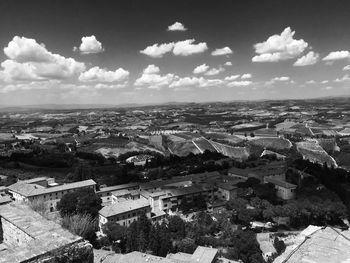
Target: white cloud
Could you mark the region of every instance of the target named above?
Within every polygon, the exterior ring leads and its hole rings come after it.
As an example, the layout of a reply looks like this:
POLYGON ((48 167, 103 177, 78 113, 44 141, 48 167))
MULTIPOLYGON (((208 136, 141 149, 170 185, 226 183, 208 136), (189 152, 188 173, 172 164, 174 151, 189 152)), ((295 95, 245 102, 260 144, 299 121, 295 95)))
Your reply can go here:
POLYGON ((74 60, 73 58, 66 58, 58 54, 53 54, 47 50, 44 44, 38 44, 35 39, 30 39, 28 38, 15 36, 8 44, 8 46, 4 48, 4 54, 11 59, 5 61, 0 65, 4 68, 1 74, 6 81, 38 80, 55 79, 65 79, 70 78, 80 73, 85 70, 85 64, 74 60))
POLYGON ((325 84, 329 82, 328 80, 325 80, 321 82, 321 84, 325 84))
POLYGON ((334 88, 332 86, 328 86, 321 89, 326 90, 330 90, 334 88))
POLYGON ((205 42, 201 42, 197 44, 193 44, 194 41, 195 43, 195 39, 187 39, 189 40, 179 41, 174 44, 173 53, 174 55, 181 56, 188 56, 194 54, 205 52, 208 48, 206 43, 205 42))
POLYGON ((55 80, 52 80, 48 81, 34 81, 27 83, 20 83, 8 84, 2 87, 0 87, 0 93, 6 93, 18 91, 24 91, 41 90, 45 90, 50 89, 56 87, 59 83, 59 81, 55 80))
POLYGON ((209 68, 209 66, 205 64, 203 64, 198 66, 193 70, 194 75, 195 74, 200 74, 206 72, 209 68))
POLYGON ((232 54, 234 52, 228 47, 223 47, 225 48, 220 48, 215 50, 210 54, 213 56, 219 56, 232 54))
POLYGON ((337 82, 345 82, 350 81, 350 76, 348 74, 344 75, 342 78, 338 78, 333 81, 337 82))
POLYGON ((350 52, 348 51, 332 51, 334 52, 330 52, 327 56, 322 59, 324 61, 334 61, 339 60, 346 59, 350 58, 350 52))
POLYGON ((186 31, 187 29, 183 24, 179 22, 175 22, 175 23, 169 26, 168 27, 168 31, 186 31))
POLYGON ((265 41, 254 45, 255 51, 258 54, 252 58, 252 62, 275 62, 295 58, 302 54, 307 47, 308 47, 308 43, 301 39, 297 40, 293 38, 295 34, 295 31, 292 31, 290 27, 286 27, 280 35, 275 34, 271 36, 265 41))
POLYGON ((176 77, 178 77, 173 74, 169 74, 171 73, 162 76, 162 75, 158 74, 156 74, 160 72, 155 73, 155 68, 148 66, 148 67, 144 69, 142 76, 140 78, 136 79, 134 85, 138 87, 142 87, 143 86, 152 89, 160 89, 165 86, 169 86, 176 77))
POLYGON ((271 80, 275 81, 289 81, 290 79, 291 78, 287 76, 284 76, 280 77, 276 77, 271 80))
POLYGON ((309 81, 304 82, 307 84, 313 84, 317 83, 313 80, 309 80, 309 81))
POLYGON ((208 87, 218 86, 224 83, 223 82, 223 81, 219 79, 206 79, 202 77, 199 78, 195 77, 183 77, 185 78, 180 78, 171 83, 170 87, 173 88, 195 87, 201 87, 199 88, 208 87))
POLYGON ((234 75, 226 77, 225 76, 225 80, 228 81, 232 81, 237 79, 241 76, 239 75, 234 75))
POLYGON ((347 71, 350 70, 350 65, 348 65, 344 67, 343 70, 343 71, 347 71))
POLYGON ((156 66, 152 64, 150 65, 148 65, 147 68, 146 67, 143 71, 144 74, 155 74, 160 72, 160 71, 159 67, 156 66))
POLYGON ((174 47, 174 43, 172 41, 171 43, 167 43, 159 44, 157 43, 151 46, 146 47, 145 49, 139 52, 148 56, 156 58, 160 58, 164 56, 163 55, 172 51, 174 47))
POLYGON ((195 43, 195 39, 188 39, 183 41, 182 41, 159 44, 157 43, 151 46, 146 47, 145 49, 140 51, 140 53, 156 58, 160 58, 164 56, 163 55, 172 51, 174 55, 181 56, 188 56, 194 54, 205 52, 208 48, 206 43, 202 42, 197 44, 193 44, 194 41, 195 43))
POLYGON ((230 82, 226 85, 229 87, 241 87, 248 86, 252 84, 252 81, 234 81, 230 82))
POLYGON ((312 51, 310 51, 305 55, 297 60, 293 65, 296 66, 306 66, 316 64, 318 60, 319 56, 319 54, 312 51))
POLYGON ((244 74, 240 77, 243 79, 248 79, 252 78, 252 74, 248 73, 244 74))
POLYGON ((232 66, 232 62, 228 61, 223 65, 228 66, 232 66))
POLYGON ((292 80, 290 80, 290 77, 286 76, 280 76, 282 77, 277 77, 273 78, 270 80, 265 82, 266 87, 267 86, 275 84, 276 82, 289 83, 293 84, 296 83, 292 80))
POLYGON ((219 68, 212 68, 208 71, 205 73, 205 75, 210 76, 216 75, 220 73, 225 71, 225 70, 224 68, 220 66, 219 68))
POLYGON ((83 37, 81 39, 81 43, 79 47, 75 47, 74 46, 73 51, 79 51, 83 54, 91 54, 100 53, 104 51, 104 49, 101 43, 101 42, 98 41, 94 35, 89 36, 83 37))
POLYGON ((85 82, 116 82, 125 80, 129 76, 129 72, 121 68, 116 69, 118 70, 113 71, 109 71, 105 69, 100 68, 96 66, 80 74, 79 79, 80 81, 85 82))

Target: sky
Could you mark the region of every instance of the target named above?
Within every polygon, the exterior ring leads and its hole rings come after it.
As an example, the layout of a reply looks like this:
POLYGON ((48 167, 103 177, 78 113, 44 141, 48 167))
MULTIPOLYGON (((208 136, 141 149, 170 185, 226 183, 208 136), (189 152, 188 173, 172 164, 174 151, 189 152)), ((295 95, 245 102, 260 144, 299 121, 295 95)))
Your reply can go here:
POLYGON ((350 0, 305 0, 301 1, 279 0, 220 0, 216 1, 186 0, 169 1, 165 0, 100 0, 96 1, 80 0, 35 0, 29 1, 1 0, 0 8, 0 105, 73 104, 108 104, 188 102, 276 99, 298 99, 331 96, 350 96, 350 0))

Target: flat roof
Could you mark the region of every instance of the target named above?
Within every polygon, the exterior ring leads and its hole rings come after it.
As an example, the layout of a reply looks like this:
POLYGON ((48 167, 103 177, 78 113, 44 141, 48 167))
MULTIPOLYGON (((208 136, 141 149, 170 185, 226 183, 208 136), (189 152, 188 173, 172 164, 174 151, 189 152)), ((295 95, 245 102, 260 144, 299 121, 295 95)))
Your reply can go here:
POLYGON ((122 202, 118 202, 104 207, 99 211, 99 214, 106 218, 131 211, 148 207, 150 206, 149 202, 147 199, 141 198, 142 199, 131 200, 127 200, 122 202))
POLYGON ((69 232, 70 231, 64 229, 59 225, 46 219, 34 211, 29 207, 26 204, 12 203, 1 206, 0 213, 0 217, 14 225, 33 238, 34 239, 30 241, 23 246, 12 246, 6 243, 7 249, 0 251, 0 263, 11 262, 21 262, 32 258, 36 256, 75 242, 83 240, 82 238, 69 232))

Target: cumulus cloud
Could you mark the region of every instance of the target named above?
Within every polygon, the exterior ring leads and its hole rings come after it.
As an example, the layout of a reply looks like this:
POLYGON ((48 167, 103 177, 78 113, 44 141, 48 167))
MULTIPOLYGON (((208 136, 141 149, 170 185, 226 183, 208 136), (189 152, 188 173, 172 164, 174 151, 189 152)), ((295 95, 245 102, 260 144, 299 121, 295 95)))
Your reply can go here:
POLYGON ((81 39, 81 43, 79 47, 75 47, 74 46, 73 51, 79 51, 83 54, 89 54, 100 53, 104 51, 104 49, 101 42, 98 41, 94 35, 92 35, 90 36, 82 37, 81 39))
POLYGON ((217 86, 222 85, 224 82, 222 80, 218 79, 206 79, 202 77, 199 78, 195 77, 183 77, 185 78, 180 78, 171 83, 170 87, 173 88, 195 87, 200 87, 200 88, 217 86))
POLYGON ((328 80, 324 80, 320 83, 323 84, 325 84, 329 82, 328 80))
POLYGON ((16 83, 4 85, 3 87, 0 87, 0 93, 6 93, 18 91, 24 91, 41 90, 45 90, 50 89, 57 86, 59 83, 59 81, 55 80, 51 80, 47 81, 34 81, 27 83, 16 83))
POLYGON ((338 78, 333 81, 337 82, 346 82, 350 81, 350 76, 348 74, 344 75, 342 78, 338 78))
POLYGON ((143 71, 144 74, 155 74, 160 72, 160 71, 159 67, 156 66, 152 64, 150 65, 148 65, 147 68, 146 67, 143 71))
POLYGON ((161 89, 162 87, 169 86, 176 77, 176 75, 172 74, 168 74, 164 75, 156 74, 160 72, 154 69, 158 67, 153 67, 153 65, 149 65, 148 67, 144 69, 142 76, 140 78, 136 79, 134 85, 138 87, 146 87, 152 89, 161 89))
POLYGON ((317 83, 313 80, 309 80, 309 81, 304 82, 307 84, 313 84, 317 83))
POLYGON ((209 66, 205 64, 203 64, 198 66, 193 70, 194 75, 195 74, 200 74, 206 72, 209 68, 209 66))
POLYGON ((307 47, 308 47, 308 43, 301 39, 294 39, 295 31, 292 31, 290 27, 286 27, 280 35, 275 34, 271 36, 265 41, 254 45, 254 48, 257 55, 252 58, 252 62, 274 62, 291 59, 295 58, 302 54, 307 47))
POLYGON ((228 81, 232 81, 237 79, 241 76, 239 75, 233 75, 225 77, 225 80, 228 81))
POLYGON ((85 82, 117 82, 122 81, 128 78, 129 74, 130 73, 122 68, 118 68, 117 70, 113 71, 109 71, 105 69, 100 68, 96 66, 80 74, 79 79, 80 81, 85 82))
POLYGON ((289 81, 290 79, 291 78, 287 76, 284 76, 280 77, 276 77, 271 80, 275 81, 289 81))
POLYGON ((197 44, 193 44, 195 41, 195 39, 189 39, 182 41, 159 44, 157 43, 151 46, 146 47, 145 49, 139 52, 148 56, 156 58, 160 58, 164 56, 164 54, 168 53, 172 51, 174 55, 181 56, 188 56, 194 54, 205 52, 208 48, 206 43, 202 42, 197 44))
POLYGON ((343 70, 343 71, 347 71, 350 70, 350 65, 348 65, 344 67, 343 70))
POLYGON ((298 59, 293 65, 296 66, 306 66, 316 64, 319 58, 319 54, 312 51, 310 51, 305 55, 298 59))
POLYGON ((174 47, 174 43, 172 41, 171 43, 167 43, 159 44, 157 43, 151 46, 146 47, 145 49, 139 52, 148 56, 156 58, 160 58, 164 56, 164 54, 165 54, 172 51, 174 47))
POLYGON ((334 61, 339 60, 346 59, 350 58, 350 52, 348 51, 332 51, 334 52, 330 52, 327 56, 322 59, 324 61, 334 61))
POLYGON ((227 83, 227 86, 230 87, 241 87, 248 86, 252 84, 252 81, 234 81, 227 83))
POLYGON ((213 51, 212 51, 211 55, 214 56, 219 56, 232 54, 234 52, 228 47, 223 47, 225 48, 220 48, 213 51))
POLYGON ((248 79, 252 78, 252 74, 248 73, 244 74, 240 77, 243 79, 248 79))
POLYGON ((174 44, 173 53, 174 55, 181 56, 188 56, 194 54, 205 52, 208 48, 206 43, 205 42, 201 42, 197 44, 193 44, 195 41, 195 39, 186 39, 188 40, 180 41, 179 41, 174 44))
POLYGON ((4 53, 10 59, 4 61, 1 65, 3 69, 1 74, 6 81, 40 80, 55 79, 67 79, 79 74, 85 70, 85 64, 74 60, 73 58, 66 58, 58 54, 54 54, 47 50, 44 44, 38 44, 35 39, 32 39, 24 37, 15 36, 8 44, 8 46, 4 48, 4 53))
POLYGON ((225 70, 224 68, 220 66, 219 68, 212 68, 208 71, 205 73, 205 75, 210 76, 216 75, 220 73, 225 71, 225 70))
POLYGON ((169 26, 168 27, 168 31, 186 31, 187 29, 183 24, 179 22, 175 22, 175 23, 169 26))
POLYGON ((232 66, 232 62, 228 61, 227 62, 226 61, 224 65, 227 66, 232 66))

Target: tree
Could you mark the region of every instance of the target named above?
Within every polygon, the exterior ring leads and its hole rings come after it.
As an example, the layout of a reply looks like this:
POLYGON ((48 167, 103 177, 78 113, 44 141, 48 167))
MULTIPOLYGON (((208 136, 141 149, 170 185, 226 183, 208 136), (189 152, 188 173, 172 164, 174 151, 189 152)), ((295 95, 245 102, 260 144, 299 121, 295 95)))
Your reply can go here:
POLYGON ((63 217, 62 218, 62 226, 67 229, 74 234, 78 235, 89 241, 91 242, 89 243, 95 244, 96 238, 97 224, 97 220, 91 217, 90 215, 86 214, 82 215, 80 214, 77 214, 73 215, 67 215, 63 217))
POLYGON ((60 201, 57 205, 58 210, 59 210, 62 217, 69 215, 78 214, 89 214, 92 218, 96 218, 100 209, 102 208, 102 201, 100 197, 93 191, 95 190, 88 188, 90 189, 80 189, 74 192, 68 193, 63 196, 60 201))
POLYGON ((183 239, 175 242, 175 249, 177 252, 181 252, 186 253, 193 254, 197 246, 195 243, 195 240, 187 237, 183 239))
POLYGON ((185 222, 178 216, 172 216, 168 218, 168 229, 170 233, 172 239, 181 239, 185 237, 186 233, 185 227, 185 222))

